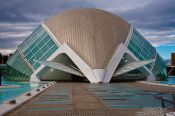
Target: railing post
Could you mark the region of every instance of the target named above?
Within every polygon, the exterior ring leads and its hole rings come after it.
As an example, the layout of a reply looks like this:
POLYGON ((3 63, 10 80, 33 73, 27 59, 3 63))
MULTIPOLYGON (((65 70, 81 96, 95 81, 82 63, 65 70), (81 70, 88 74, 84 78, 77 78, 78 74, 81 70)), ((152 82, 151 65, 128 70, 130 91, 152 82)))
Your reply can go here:
MULTIPOLYGON (((163 99, 161 99, 162 100, 162 107, 164 109, 165 108, 164 100, 163 99)), ((162 97, 161 97, 162 98, 162 97)))
POLYGON ((172 92, 173 98, 173 102, 175 99, 174 92, 172 92))
POLYGON ((173 100, 174 110, 175 112, 175 99, 174 92, 172 92, 173 98, 173 100))

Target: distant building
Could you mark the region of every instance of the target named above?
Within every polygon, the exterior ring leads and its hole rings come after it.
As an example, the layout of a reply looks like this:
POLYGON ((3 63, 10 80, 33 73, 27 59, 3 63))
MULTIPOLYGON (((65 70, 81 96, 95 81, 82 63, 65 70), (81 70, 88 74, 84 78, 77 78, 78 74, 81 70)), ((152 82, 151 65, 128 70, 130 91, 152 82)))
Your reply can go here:
POLYGON ((2 54, 0 52, 0 63, 1 65, 3 61, 2 60, 2 54))
POLYGON ((171 53, 171 61, 170 59, 171 63, 168 65, 167 66, 167 74, 170 75, 175 75, 175 53, 171 53))
POLYGON ((166 64, 166 66, 171 66, 171 59, 168 59, 164 60, 166 64))
POLYGON ((2 74, 3 73, 4 75, 5 71, 6 63, 10 56, 11 55, 2 55, 0 52, 0 73, 2 74))
POLYGON ((49 18, 42 24, 20 45, 11 58, 7 61, 7 79, 15 81, 28 81, 51 80, 87 79, 92 83, 109 83, 111 80, 119 78, 125 78, 129 79, 136 78, 133 76, 144 76, 148 80, 164 80, 167 78, 166 71, 166 65, 164 61, 156 51, 156 50, 134 27, 120 17, 108 12, 102 10, 94 9, 75 9, 73 10, 69 10, 49 18))
POLYGON ((13 55, 12 54, 6 55, 2 55, 0 52, 0 64, 6 64, 8 59, 11 58, 9 57, 13 55))
POLYGON ((171 53, 171 60, 172 66, 175 66, 175 53, 171 53))

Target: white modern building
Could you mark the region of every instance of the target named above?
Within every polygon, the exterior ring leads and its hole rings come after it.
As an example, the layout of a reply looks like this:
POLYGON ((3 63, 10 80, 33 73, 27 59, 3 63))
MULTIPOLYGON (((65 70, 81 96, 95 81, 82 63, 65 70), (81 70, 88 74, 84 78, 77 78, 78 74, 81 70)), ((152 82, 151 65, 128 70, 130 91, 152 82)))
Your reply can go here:
POLYGON ((86 79, 92 83, 108 83, 114 78, 124 78, 126 77, 132 80, 134 74, 138 74, 144 76, 148 80, 152 80, 159 79, 163 80, 166 79, 166 66, 164 62, 153 46, 141 35, 139 33, 134 27, 120 17, 108 12, 102 10, 96 9, 72 9, 74 10, 69 10, 54 16, 47 19, 20 45, 13 55, 8 61, 6 69, 7 69, 7 79, 13 81, 29 81, 52 80, 67 80, 86 79))

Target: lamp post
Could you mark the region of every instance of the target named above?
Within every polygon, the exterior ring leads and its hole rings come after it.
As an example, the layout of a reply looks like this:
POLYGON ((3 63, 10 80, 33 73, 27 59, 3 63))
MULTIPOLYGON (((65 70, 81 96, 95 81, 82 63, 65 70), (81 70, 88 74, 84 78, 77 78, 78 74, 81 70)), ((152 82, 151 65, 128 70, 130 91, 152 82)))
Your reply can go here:
POLYGON ((2 77, 2 73, 0 71, 0 85, 1 87, 2 77))

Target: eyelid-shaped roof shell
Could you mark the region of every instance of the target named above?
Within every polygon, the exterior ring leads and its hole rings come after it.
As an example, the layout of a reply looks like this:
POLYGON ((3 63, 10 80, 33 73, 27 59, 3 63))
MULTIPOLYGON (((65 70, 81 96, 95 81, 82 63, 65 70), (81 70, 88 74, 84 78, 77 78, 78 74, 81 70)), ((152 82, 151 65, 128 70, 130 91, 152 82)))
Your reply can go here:
POLYGON ((85 62, 93 69, 104 69, 107 65, 113 54, 116 50, 119 44, 125 42, 127 38, 130 29, 130 25, 125 21, 119 17, 111 13, 102 10, 96 9, 72 9, 74 10, 69 10, 49 18, 48 19, 44 21, 44 23, 52 32, 61 43, 67 43, 85 62))

